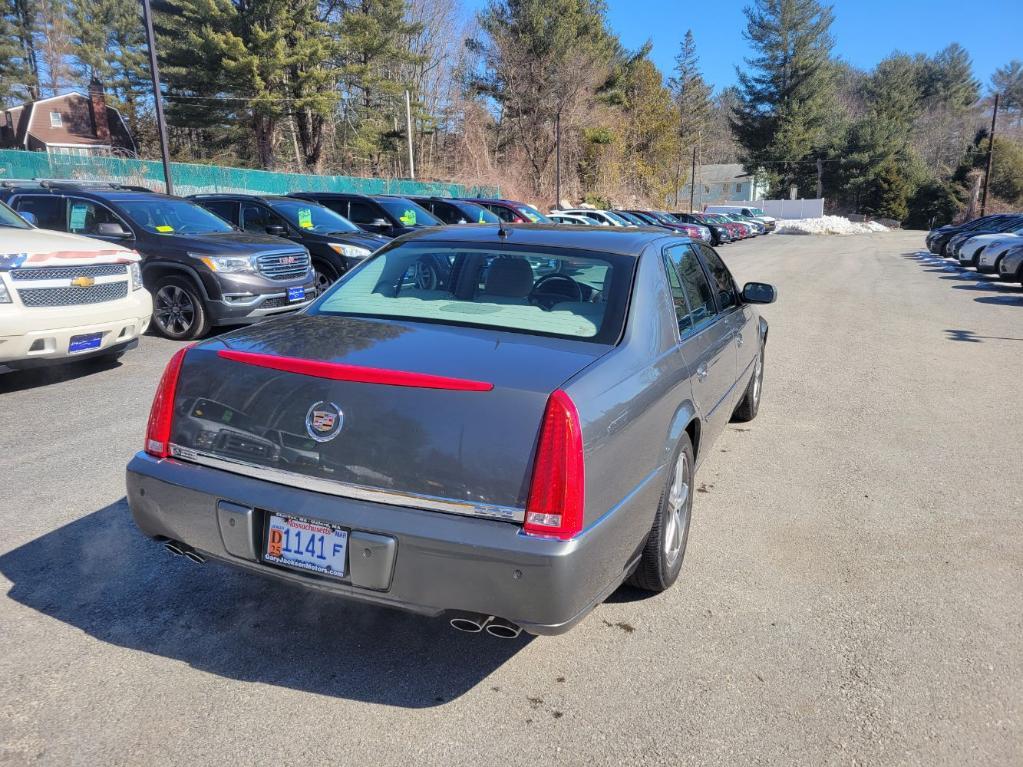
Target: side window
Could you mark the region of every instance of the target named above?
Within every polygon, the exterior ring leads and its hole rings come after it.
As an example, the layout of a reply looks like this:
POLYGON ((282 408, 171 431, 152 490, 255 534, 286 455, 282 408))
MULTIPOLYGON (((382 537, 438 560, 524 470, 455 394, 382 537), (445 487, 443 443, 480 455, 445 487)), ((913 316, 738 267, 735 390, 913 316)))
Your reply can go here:
POLYGON ((228 200, 205 200, 200 204, 208 210, 223 219, 233 224, 238 225, 239 221, 238 214, 238 203, 228 200))
POLYGON ((514 212, 506 208, 499 206, 485 206, 489 209, 505 222, 514 222, 518 217, 514 212))
POLYGON ((273 225, 284 226, 285 222, 272 212, 263 206, 252 203, 243 203, 241 210, 242 227, 245 231, 266 234, 266 227, 273 225))
POLYGON ((679 317, 680 334, 684 335, 692 331, 698 330, 712 321, 717 312, 713 297, 713 291, 704 271, 691 247, 686 245, 679 245, 668 248, 665 255, 669 276, 669 283, 672 287, 673 299, 675 292, 674 281, 676 280, 685 298, 684 305, 688 311, 684 318, 681 313, 682 308, 676 299, 676 311, 679 317))
POLYGON ((435 201, 426 201, 428 205, 428 210, 432 213, 444 223, 449 224, 457 224, 465 218, 457 209, 448 204, 435 201))
POLYGON ((104 223, 122 223, 111 211, 104 206, 88 200, 68 198, 68 220, 67 231, 77 234, 92 235, 97 233, 98 225, 104 223))
POLYGON ((348 217, 353 223, 360 224, 371 224, 378 218, 383 218, 383 216, 377 212, 373 206, 363 201, 353 199, 350 203, 350 213, 348 217))
POLYGON ((684 336, 692 326, 691 312, 684 292, 679 274, 676 267, 676 263, 681 257, 680 251, 688 250, 687 246, 677 245, 665 249, 662 255, 679 329, 680 334, 684 336))
POLYGON ((700 251, 715 284, 719 308, 722 312, 738 305, 738 295, 733 278, 720 257, 709 246, 699 245, 700 251))
POLYGON ((17 198, 14 207, 18 212, 29 212, 35 215, 39 228, 63 231, 67 231, 66 226, 67 222, 65 214, 66 206, 66 199, 58 196, 24 195, 17 198))

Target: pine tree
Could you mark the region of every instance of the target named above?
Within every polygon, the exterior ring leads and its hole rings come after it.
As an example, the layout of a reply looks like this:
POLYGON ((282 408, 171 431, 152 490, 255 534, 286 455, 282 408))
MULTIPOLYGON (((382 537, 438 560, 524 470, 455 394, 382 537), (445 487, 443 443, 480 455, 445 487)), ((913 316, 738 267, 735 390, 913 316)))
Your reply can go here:
POLYGON ((980 92, 980 83, 973 77, 972 62, 966 50, 957 43, 953 43, 942 50, 926 63, 924 75, 924 97, 934 103, 948 108, 954 111, 961 111, 970 107, 978 100, 980 92))
POLYGON ((747 24, 744 35, 755 52, 754 57, 745 59, 747 69, 737 68, 740 100, 730 124, 742 149, 742 162, 750 173, 766 171, 776 190, 785 189, 800 176, 800 163, 814 156, 816 147, 825 141, 824 128, 835 97, 834 70, 830 64, 832 9, 814 0, 754 0, 754 4, 745 9, 747 24))
POLYGON ((139 3, 134 0, 71 0, 68 7, 72 30, 73 53, 71 71, 82 86, 96 79, 106 87, 108 99, 112 105, 125 111, 131 133, 136 136, 140 130, 140 112, 149 92, 147 55, 139 3))
MULTIPOLYGON (((676 210, 680 205, 680 191, 684 158, 697 145, 708 124, 712 107, 710 99, 711 89, 705 82, 699 69, 692 30, 687 30, 682 43, 680 52, 675 58, 675 74, 669 81, 678 114, 677 134, 678 142, 675 160, 674 189, 674 201, 676 210)), ((696 184, 696 179, 690 179, 690 184, 696 184)))
MULTIPOLYGON (((17 52, 8 59, 18 79, 12 86, 22 92, 30 99, 34 100, 40 98, 38 54, 36 49, 37 43, 39 10, 35 0, 0 0, 1 15, 6 19, 8 45, 13 44, 17 52)), ((0 83, 0 90, 6 87, 0 83)))
POLYGON ((404 91, 410 86, 401 75, 416 58, 408 48, 408 38, 420 31, 420 25, 406 20, 405 0, 358 0, 347 8, 340 23, 341 51, 340 81, 346 96, 345 118, 354 131, 347 139, 355 161, 367 164, 370 172, 376 177, 384 172, 385 154, 397 155, 404 135, 404 91))
POLYGON ((997 69, 991 79, 991 93, 1000 93, 1000 106, 1009 114, 1015 114, 1017 122, 1023 121, 1023 61, 1015 59, 1004 66, 997 69))
POLYGON ((2 5, 0 9, 0 107, 27 95, 23 85, 29 77, 22 57, 23 51, 16 30, 15 24, 6 5, 2 5))
MULTIPOLYGON (((324 45, 325 28, 316 13, 315 0, 170 0, 158 18, 159 47, 163 53, 169 105, 168 120, 195 135, 194 147, 211 139, 224 149, 239 141, 248 144, 239 154, 251 157, 259 167, 273 169, 278 163, 278 143, 284 122, 292 117, 296 107, 315 117, 329 113, 337 99, 328 86, 331 79, 323 70, 330 67, 329 48, 324 45)), ((319 160, 319 148, 305 154, 316 164, 319 160)), ((306 135, 312 137, 315 126, 306 135)))

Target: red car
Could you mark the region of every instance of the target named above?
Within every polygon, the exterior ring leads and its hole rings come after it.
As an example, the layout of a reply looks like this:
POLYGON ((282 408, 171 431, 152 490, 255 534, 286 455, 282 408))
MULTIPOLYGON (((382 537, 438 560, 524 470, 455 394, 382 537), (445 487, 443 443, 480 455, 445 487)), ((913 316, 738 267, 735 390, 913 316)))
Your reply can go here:
POLYGON ((504 199, 468 198, 461 198, 465 201, 474 203, 485 207, 504 221, 511 223, 555 223, 530 204, 504 199))

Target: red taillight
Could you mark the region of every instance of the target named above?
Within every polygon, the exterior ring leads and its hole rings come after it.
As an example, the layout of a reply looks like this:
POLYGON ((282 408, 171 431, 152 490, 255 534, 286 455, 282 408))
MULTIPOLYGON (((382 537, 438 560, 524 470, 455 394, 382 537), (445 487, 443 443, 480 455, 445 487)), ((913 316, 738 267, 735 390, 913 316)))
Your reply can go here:
POLYGON ((527 504, 524 533, 568 540, 581 531, 583 524, 584 492, 584 468, 583 443, 578 412, 570 397, 563 390, 556 390, 549 397, 543 419, 527 504))
POLYGON ((169 456, 170 441, 176 385, 187 348, 182 348, 175 353, 168 363, 159 383, 152 405, 146 433, 145 452, 155 457, 164 458, 169 456))

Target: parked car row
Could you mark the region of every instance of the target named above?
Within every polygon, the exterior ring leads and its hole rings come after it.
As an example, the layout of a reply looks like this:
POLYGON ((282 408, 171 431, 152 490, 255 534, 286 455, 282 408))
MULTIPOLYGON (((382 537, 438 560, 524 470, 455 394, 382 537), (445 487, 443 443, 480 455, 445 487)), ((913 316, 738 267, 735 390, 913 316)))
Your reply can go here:
POLYGON ((724 209, 719 211, 710 208, 701 213, 614 209, 606 210, 590 208, 564 208, 551 211, 548 217, 556 223, 579 225, 595 225, 616 227, 651 226, 682 234, 697 240, 717 246, 771 232, 775 225, 775 219, 764 215, 757 209, 747 209, 747 215, 728 206, 716 206, 724 209))
MULTIPOLYGON (((526 203, 506 199, 411 197, 334 192, 296 192, 288 195, 198 194, 185 198, 158 194, 139 187, 105 183, 41 180, 0 183, 0 200, 30 223, 21 222, 8 252, 30 252, 29 240, 40 237, 31 225, 75 239, 77 250, 90 258, 59 278, 68 284, 46 283, 63 291, 58 299, 75 308, 108 302, 102 288, 77 286, 70 281, 90 275, 98 259, 118 259, 128 252, 152 298, 152 327, 163 336, 180 341, 203 337, 212 327, 250 324, 265 318, 302 309, 340 277, 393 238, 431 227, 463 224, 540 223, 627 227, 652 226, 716 246, 769 231, 770 220, 733 210, 698 213, 670 213, 665 211, 569 209, 546 215, 526 203), (110 247, 95 249, 95 239, 110 247)), ((34 362, 61 361, 70 354, 63 341, 52 339, 25 352, 34 362)), ((6 286, 7 312, 33 310, 25 301, 33 285, 6 286)), ((28 311, 37 331, 49 327, 38 312, 28 311)), ((107 349, 106 341, 101 347, 75 347, 83 356, 107 349)), ((7 343, 9 362, 13 362, 15 344, 7 343)), ((98 316, 102 311, 94 307, 86 311, 98 316)))
POLYGON ((1023 283, 1023 213, 1003 213, 990 215, 956 225, 949 225, 934 229, 927 235, 926 244, 931 253, 956 260, 962 267, 972 267, 982 274, 996 274, 1001 280, 1023 283))
MULTIPOLYGON (((251 324, 267 317, 301 310, 334 281, 392 238, 427 227, 466 223, 549 222, 546 217, 530 205, 510 200, 477 200, 340 193, 300 192, 289 195, 201 194, 185 198, 157 194, 140 187, 105 183, 46 180, 6 182, 0 186, 0 202, 7 204, 5 216, 18 223, 7 226, 5 252, 31 253, 36 263, 44 263, 46 236, 34 227, 63 234, 65 246, 83 255, 70 271, 60 273, 65 284, 47 283, 48 287, 64 289, 58 299, 90 316, 106 316, 109 288, 79 287, 70 282, 128 254, 152 298, 152 327, 163 336, 179 340, 199 339, 215 326, 251 324)), ((22 353, 19 343, 6 342, 0 359, 21 366, 63 361, 72 353, 83 359, 109 347, 77 347, 69 353, 63 340, 52 338, 22 353)), ((5 312, 27 317, 34 333, 51 326, 28 300, 35 288, 24 276, 18 287, 0 277, 5 312)), ((58 257, 71 268, 65 251, 51 250, 50 261, 58 257)))

